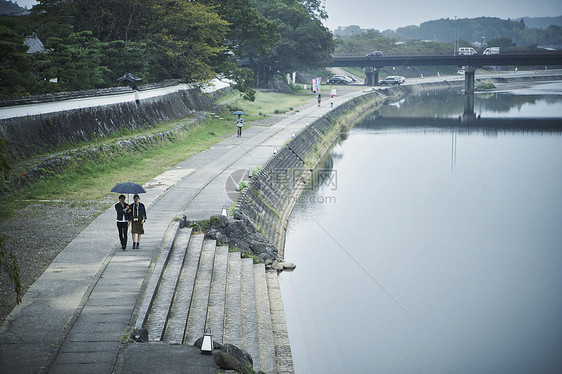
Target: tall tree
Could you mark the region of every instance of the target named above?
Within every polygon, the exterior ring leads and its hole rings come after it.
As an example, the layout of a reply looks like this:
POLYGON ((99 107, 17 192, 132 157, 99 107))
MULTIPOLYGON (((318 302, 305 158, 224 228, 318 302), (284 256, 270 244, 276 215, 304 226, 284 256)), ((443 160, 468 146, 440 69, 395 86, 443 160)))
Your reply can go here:
POLYGON ((334 41, 331 32, 322 25, 321 21, 312 16, 307 10, 301 1, 295 0, 266 0, 253 2, 259 12, 277 25, 277 30, 282 38, 273 46, 271 54, 261 57, 257 62, 260 81, 269 81, 276 72, 285 73, 302 69, 326 66, 329 62, 334 49, 334 41))
POLYGON ((66 90, 79 90, 100 87, 104 85, 103 75, 107 68, 101 64, 102 55, 100 42, 93 36, 91 31, 83 31, 76 33, 71 33, 66 39, 53 37, 48 39, 45 45, 50 52, 46 55, 50 66, 47 72, 46 80, 56 78, 60 87, 66 90))
POLYGON ((253 100, 256 92, 251 88, 255 81, 254 71, 258 70, 257 60, 262 56, 266 55, 281 37, 276 30, 276 24, 260 14, 252 4, 250 0, 204 0, 204 2, 212 6, 221 17, 229 23, 228 32, 226 38, 228 52, 218 57, 217 62, 220 71, 233 82, 232 87, 244 93, 246 99, 253 100), (240 66, 241 61, 250 66, 251 70, 240 66))
POLYGON ((28 49, 24 44, 24 36, 27 31, 19 25, 14 18, 2 16, 0 19, 0 96, 17 96, 27 94, 33 89, 34 83, 32 72, 32 68, 29 62, 29 58, 26 53, 28 49))
POLYGON ((163 0, 156 3, 153 9, 156 20, 156 29, 153 36, 160 46, 163 52, 163 57, 160 62, 172 78, 181 78, 189 82, 203 81, 212 78, 216 74, 213 64, 213 59, 225 52, 224 41, 227 31, 228 23, 220 18, 218 14, 214 13, 210 7, 201 3, 182 0, 163 0))

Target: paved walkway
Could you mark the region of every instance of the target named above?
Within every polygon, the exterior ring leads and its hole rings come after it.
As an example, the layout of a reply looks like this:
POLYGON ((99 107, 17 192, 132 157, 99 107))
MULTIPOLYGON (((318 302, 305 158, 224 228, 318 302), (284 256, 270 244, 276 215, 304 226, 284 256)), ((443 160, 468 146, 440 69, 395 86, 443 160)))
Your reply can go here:
MULTIPOLYGON (((206 219, 232 204, 225 187, 228 176, 235 170, 254 168, 263 164, 273 155, 273 149, 281 147, 297 132, 330 110, 329 103, 325 101, 321 108, 311 105, 271 126, 255 126, 244 130, 242 139, 233 135, 213 147, 182 162, 174 169, 168 170, 146 184, 147 193, 140 198, 148 207, 148 218, 139 250, 120 251, 112 207, 95 220, 61 252, 44 273, 29 289, 23 299, 23 303, 15 307, 0 331, 0 366, 2 373, 111 373, 115 365, 121 343, 126 337, 126 328, 131 323, 143 281, 154 256, 158 252, 174 218, 186 214, 189 219, 206 219)), ((348 87, 346 93, 338 97, 337 104, 363 94, 364 87, 348 87)), ((194 368, 200 364, 193 361, 194 368)))

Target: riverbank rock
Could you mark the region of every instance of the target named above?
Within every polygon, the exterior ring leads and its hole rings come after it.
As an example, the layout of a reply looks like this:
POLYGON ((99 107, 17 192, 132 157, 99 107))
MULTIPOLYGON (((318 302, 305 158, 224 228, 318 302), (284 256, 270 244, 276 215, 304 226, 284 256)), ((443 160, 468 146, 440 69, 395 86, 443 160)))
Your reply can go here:
POLYGON ((248 370, 253 364, 253 360, 250 354, 241 349, 234 345, 227 343, 222 346, 221 351, 214 353, 214 360, 217 365, 223 369, 230 370, 235 370, 241 373, 252 372, 248 370))
POLYGON ((277 260, 278 256, 278 252, 276 247, 267 241, 264 235, 256 231, 253 225, 246 219, 230 219, 224 216, 213 216, 209 219, 203 221, 191 222, 186 219, 184 224, 189 223, 190 226, 199 231, 205 232, 205 238, 215 240, 222 244, 228 244, 229 248, 234 248, 238 249, 242 252, 248 252, 253 254, 262 262, 269 260, 277 260))
POLYGON ((265 260, 266 269, 270 269, 275 270, 278 272, 287 271, 292 271, 297 267, 294 263, 278 261, 279 260, 267 260, 266 262, 265 260))

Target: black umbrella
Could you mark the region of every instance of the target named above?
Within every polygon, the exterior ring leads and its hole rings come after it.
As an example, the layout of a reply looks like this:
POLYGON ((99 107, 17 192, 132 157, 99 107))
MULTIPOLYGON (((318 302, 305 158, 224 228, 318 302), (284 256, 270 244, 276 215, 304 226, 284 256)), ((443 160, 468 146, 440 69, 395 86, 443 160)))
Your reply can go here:
POLYGON ((130 182, 124 182, 116 185, 111 189, 111 192, 121 193, 123 194, 127 193, 127 203, 129 200, 129 194, 133 194, 146 193, 145 189, 140 185, 136 183, 130 182))
POLYGON ((116 185, 111 189, 111 192, 121 193, 134 194, 142 193, 146 193, 145 189, 140 185, 136 183, 130 182, 124 182, 116 185))

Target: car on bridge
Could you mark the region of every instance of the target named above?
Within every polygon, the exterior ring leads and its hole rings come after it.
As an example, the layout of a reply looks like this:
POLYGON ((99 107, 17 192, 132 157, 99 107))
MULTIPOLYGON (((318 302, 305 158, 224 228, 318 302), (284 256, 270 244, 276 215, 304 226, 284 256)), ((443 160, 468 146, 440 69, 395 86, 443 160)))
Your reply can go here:
POLYGON ((401 78, 403 77, 395 76, 389 76, 379 82, 380 85, 399 85, 404 82, 402 80, 401 78))
POLYGON ((460 47, 458 50, 458 54, 461 55, 476 55, 477 53, 477 52, 474 48, 470 47, 460 47))
POLYGON ((374 51, 369 53, 365 56, 368 58, 377 57, 384 57, 383 52, 379 51, 374 51))

